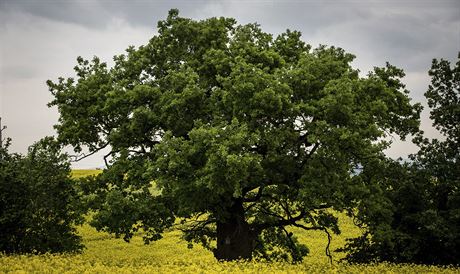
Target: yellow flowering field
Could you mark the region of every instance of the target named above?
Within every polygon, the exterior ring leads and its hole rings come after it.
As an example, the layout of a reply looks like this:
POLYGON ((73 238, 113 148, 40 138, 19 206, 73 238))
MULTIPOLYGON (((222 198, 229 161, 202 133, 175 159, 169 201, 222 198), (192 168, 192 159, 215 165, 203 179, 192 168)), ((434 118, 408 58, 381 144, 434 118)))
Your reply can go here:
MULTIPOLYGON (((308 244, 310 253, 302 263, 294 265, 281 262, 217 262, 210 252, 197 245, 192 249, 188 249, 186 242, 180 238, 180 231, 172 230, 165 233, 164 238, 149 245, 144 245, 140 236, 135 236, 129 244, 106 233, 98 232, 93 228, 86 224, 79 228, 79 232, 83 237, 86 248, 81 254, 41 255, 20 255, 10 256, 0 255, 0 273, 460 273, 460 269, 452 267, 438 267, 418 265, 377 264, 365 265, 350 265, 338 262, 342 255, 333 251, 334 263, 330 264, 325 253, 325 247, 327 243, 327 236, 317 231, 306 231, 291 229, 299 236, 299 240, 308 244)), ((331 246, 331 252, 345 243, 345 238, 354 236, 360 233, 359 229, 353 225, 352 221, 344 215, 339 214, 342 231, 342 235, 333 235, 331 246)), ((83 176, 93 173, 90 171, 74 171, 72 176, 83 176)))
POLYGON ((82 169, 73 169, 71 173, 72 177, 77 178, 83 177, 91 175, 95 175, 100 173, 103 171, 101 170, 82 169))

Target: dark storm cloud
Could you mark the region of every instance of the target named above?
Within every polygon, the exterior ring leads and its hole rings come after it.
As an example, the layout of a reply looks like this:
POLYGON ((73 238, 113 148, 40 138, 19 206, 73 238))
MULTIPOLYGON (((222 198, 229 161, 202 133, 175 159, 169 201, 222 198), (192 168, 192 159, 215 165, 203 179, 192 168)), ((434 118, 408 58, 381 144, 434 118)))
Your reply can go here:
POLYGON ((378 57, 386 56, 394 60, 405 60, 406 69, 415 70, 425 69, 426 63, 422 58, 437 51, 453 52, 450 57, 455 57, 455 52, 460 46, 460 1, 454 0, 428 1, 424 0, 394 1, 367 1, 363 0, 331 1, 187 1, 101 0, 58 1, 44 0, 40 1, 28 0, 3 0, 2 9, 25 13, 55 21, 69 23, 91 28, 106 28, 114 19, 123 20, 134 26, 138 25, 154 29, 158 20, 165 19, 168 9, 175 8, 181 9, 181 15, 200 19, 215 16, 235 17, 240 23, 259 22, 263 29, 271 33, 280 33, 287 29, 300 30, 306 42, 317 42, 352 48, 357 48, 362 44, 373 50, 378 57))
MULTIPOLYGON (((430 61, 434 57, 444 57, 431 55, 440 52, 448 53, 448 57, 455 57, 455 52, 460 49, 460 1, 319 1, 315 2, 309 1, 291 3, 279 2, 268 5, 260 2, 252 3, 253 7, 244 11, 239 11, 237 6, 226 5, 229 10, 245 21, 257 20, 263 28, 273 32, 280 32, 288 28, 301 30, 305 41, 311 43, 315 46, 319 43, 335 45, 351 50, 364 48, 368 51, 372 51, 376 57, 387 59, 404 64, 406 69, 417 71, 426 68, 426 60, 430 61)), ((360 51, 352 51, 359 56, 360 51)))
POLYGON ((313 45, 324 44, 340 46, 365 60, 361 62, 367 70, 374 65, 384 65, 385 60, 404 68, 408 72, 416 72, 427 71, 432 58, 441 58, 456 59, 456 53, 460 48, 460 1, 428 1, 424 0, 398 1, 325 1, 223 1, 208 3, 205 9, 194 17, 224 16, 235 17, 240 23, 259 22, 265 31, 276 34, 284 31, 288 28, 292 30, 300 30, 305 41, 313 45), (382 60, 377 64, 363 64, 377 60, 382 60))
POLYGON ((54 21, 79 25, 91 28, 105 28, 114 18, 126 20, 129 24, 136 25, 142 25, 154 28, 160 18, 165 18, 168 11, 172 8, 177 8, 192 11, 198 8, 210 1, 157 1, 135 0, 79 0, 73 1, 39 0, 2 0, 1 5, 2 9, 13 12, 21 12, 54 21))
POLYGON ((27 0, 2 0, 2 9, 8 12, 16 12, 23 13, 59 22, 71 23, 81 25, 92 27, 104 27, 108 22, 110 14, 106 12, 104 8, 101 7, 99 1, 59 1, 45 0, 41 1, 27 0))

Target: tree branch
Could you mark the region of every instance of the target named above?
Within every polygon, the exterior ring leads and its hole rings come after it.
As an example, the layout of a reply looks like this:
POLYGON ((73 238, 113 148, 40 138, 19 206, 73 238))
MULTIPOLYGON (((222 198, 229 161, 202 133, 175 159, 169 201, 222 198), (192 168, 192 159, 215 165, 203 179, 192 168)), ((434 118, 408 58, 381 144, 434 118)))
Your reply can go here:
POLYGON ((119 152, 117 151, 110 151, 108 154, 104 155, 103 160, 104 158, 104 162, 107 168, 109 167, 109 165, 107 159, 107 158, 115 153, 119 152))
POLYGON ((297 216, 286 219, 279 215, 269 212, 264 212, 265 214, 273 216, 279 218, 279 220, 275 222, 271 222, 255 224, 252 225, 255 232, 258 233, 267 228, 274 227, 283 227, 289 225, 293 225, 298 221, 299 221, 306 216, 306 212, 302 212, 297 215, 297 216))
POLYGON ((333 261, 331 260, 333 259, 330 251, 330 246, 332 238, 332 237, 327 229, 327 228, 320 226, 312 227, 308 227, 304 225, 295 223, 292 223, 293 226, 301 228, 305 230, 320 230, 324 231, 328 238, 328 242, 325 251, 326 256, 328 257, 331 264, 332 264, 333 261))
POLYGON ((103 146, 88 154, 72 155, 69 156, 75 159, 70 160, 70 162, 77 162, 88 157, 93 155, 107 147, 109 144, 108 142, 103 145, 103 146))
POLYGON ((189 226, 186 228, 177 228, 183 232, 190 233, 190 232, 199 231, 203 229, 204 227, 208 225, 216 222, 216 220, 214 219, 210 219, 206 220, 201 220, 203 221, 195 220, 194 219, 193 224, 183 224, 189 226))
POLYGON ((299 136, 298 141, 303 142, 301 143, 305 144, 306 147, 309 147, 313 145, 313 144, 308 141, 308 136, 309 134, 307 133, 303 135, 301 135, 299 136))
POLYGON ((320 144, 319 142, 316 142, 313 147, 310 151, 307 157, 307 159, 310 159, 314 153, 315 153, 318 148, 320 144))

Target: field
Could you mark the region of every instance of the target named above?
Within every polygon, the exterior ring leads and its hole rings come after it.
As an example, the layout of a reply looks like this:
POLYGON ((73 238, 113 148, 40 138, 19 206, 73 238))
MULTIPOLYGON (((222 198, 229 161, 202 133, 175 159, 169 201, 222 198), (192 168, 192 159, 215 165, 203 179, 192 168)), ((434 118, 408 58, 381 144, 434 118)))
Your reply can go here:
MULTIPOLYGON (((83 237, 86 248, 82 254, 0 256, 0 273, 459 273, 460 269, 413 265, 378 264, 366 265, 350 265, 337 262, 343 255, 339 253, 333 253, 334 263, 330 264, 325 254, 326 236, 320 232, 310 231, 306 232, 293 229, 299 236, 300 241, 308 244, 310 253, 301 264, 293 265, 280 262, 271 263, 263 262, 234 262, 220 263, 216 261, 210 252, 198 246, 188 250, 186 242, 181 239, 178 231, 173 230, 165 233, 164 238, 149 245, 144 245, 140 236, 135 236, 131 242, 127 243, 108 234, 99 232, 86 224, 79 228, 79 232, 83 237)), ((359 229, 353 225, 350 219, 343 215, 339 215, 343 234, 333 236, 331 251, 345 244, 345 238, 354 236, 360 233, 359 229)), ((75 177, 84 176, 98 171, 87 171, 77 170, 72 172, 75 177)))

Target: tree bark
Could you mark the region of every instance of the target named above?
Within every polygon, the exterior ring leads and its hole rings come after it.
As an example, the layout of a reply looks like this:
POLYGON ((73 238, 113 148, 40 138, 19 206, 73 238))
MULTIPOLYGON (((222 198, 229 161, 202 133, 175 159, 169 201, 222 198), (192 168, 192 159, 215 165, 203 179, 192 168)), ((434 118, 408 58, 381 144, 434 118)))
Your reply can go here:
POLYGON ((229 209, 230 217, 222 222, 217 222, 217 247, 214 251, 214 256, 219 260, 225 260, 227 261, 239 259, 251 259, 254 246, 255 237, 254 233, 250 230, 249 226, 244 217, 244 209, 241 201, 236 201, 229 209))

